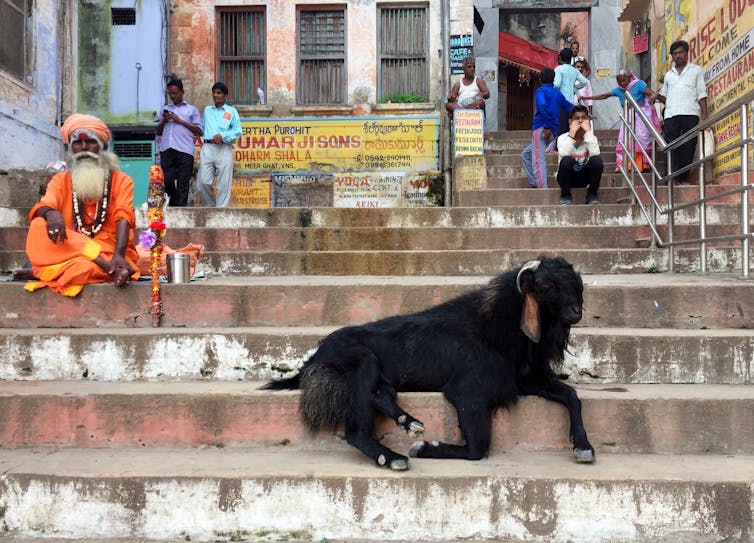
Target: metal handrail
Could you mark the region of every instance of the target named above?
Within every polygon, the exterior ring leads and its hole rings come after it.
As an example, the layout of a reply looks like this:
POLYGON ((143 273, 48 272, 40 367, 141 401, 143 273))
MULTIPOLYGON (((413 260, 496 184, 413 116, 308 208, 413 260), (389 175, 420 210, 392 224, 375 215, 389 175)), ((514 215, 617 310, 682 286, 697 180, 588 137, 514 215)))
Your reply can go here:
POLYGON ((749 243, 752 236, 749 230, 749 192, 754 190, 754 185, 748 184, 748 151, 754 144, 754 138, 749 134, 748 115, 754 107, 754 89, 742 97, 718 111, 687 133, 669 142, 659 133, 631 95, 626 91, 623 112, 619 120, 623 128, 623 138, 620 142, 628 159, 633 167, 630 173, 623 164, 618 167, 652 233, 650 244, 668 249, 668 266, 670 271, 675 270, 675 246, 695 244, 699 245, 700 255, 699 272, 707 272, 707 243, 714 241, 741 241, 742 278, 750 279, 750 258, 749 243), (737 149, 741 152, 741 186, 709 196, 705 195, 704 174, 705 165, 716 158, 737 149), (708 236, 706 232, 707 226, 707 203, 736 194, 742 195, 739 219, 740 234, 721 236, 708 236), (703 147, 703 131, 736 112, 740 114, 741 129, 738 139, 722 148, 705 155, 703 147), (674 180, 677 175, 699 169, 699 198, 676 206, 673 200, 674 180), (675 213, 694 207, 699 208, 699 237, 693 239, 675 240, 675 213), (698 159, 683 168, 673 171, 670 152, 695 137, 697 138, 698 159), (643 122, 652 136, 652 145, 649 153, 640 145, 634 128, 637 122, 643 122), (667 174, 662 176, 654 161, 657 151, 665 152, 667 157, 667 174), (638 171, 633 151, 641 151, 645 162, 651 166, 646 178, 644 172, 638 171), (667 216, 668 235, 664 241, 658 230, 658 214, 667 216), (667 205, 663 206, 657 198, 658 185, 667 184, 667 205), (639 196, 636 185, 643 187, 649 196, 650 202, 646 205, 639 196))

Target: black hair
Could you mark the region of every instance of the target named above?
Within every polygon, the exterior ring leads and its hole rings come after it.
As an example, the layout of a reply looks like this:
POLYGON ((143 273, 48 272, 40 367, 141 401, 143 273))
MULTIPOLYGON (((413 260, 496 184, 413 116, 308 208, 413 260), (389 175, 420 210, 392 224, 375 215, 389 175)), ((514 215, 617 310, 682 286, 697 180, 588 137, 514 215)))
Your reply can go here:
POLYGON ((579 104, 575 105, 569 114, 569 119, 572 119, 575 113, 580 112, 582 112, 588 115, 589 114, 588 109, 586 106, 579 104))
POLYGON ((553 84, 555 76, 555 72, 552 68, 544 67, 540 74, 540 80, 542 84, 553 84))
POLYGON ((570 47, 571 46, 575 44, 580 47, 580 43, 576 40, 574 40, 570 43, 570 47))
POLYGON ((168 81, 168 82, 166 86, 168 87, 173 86, 177 88, 181 91, 183 91, 183 84, 181 79, 177 78, 173 78, 168 81))
POLYGON ((564 48, 560 50, 559 57, 560 61, 564 63, 570 63, 571 60, 573 55, 571 50, 569 46, 568 48, 564 48))
POLYGON ((689 44, 687 41, 683 40, 679 40, 672 43, 669 49, 671 55, 673 51, 678 48, 682 48, 685 52, 689 52, 689 44))
POLYGON ((591 72, 591 68, 587 60, 585 59, 581 59, 576 62, 577 63, 581 63, 587 71, 591 72))
POLYGON ((228 93, 228 87, 222 82, 216 82, 212 87, 211 91, 220 90, 223 94, 227 95, 228 93))

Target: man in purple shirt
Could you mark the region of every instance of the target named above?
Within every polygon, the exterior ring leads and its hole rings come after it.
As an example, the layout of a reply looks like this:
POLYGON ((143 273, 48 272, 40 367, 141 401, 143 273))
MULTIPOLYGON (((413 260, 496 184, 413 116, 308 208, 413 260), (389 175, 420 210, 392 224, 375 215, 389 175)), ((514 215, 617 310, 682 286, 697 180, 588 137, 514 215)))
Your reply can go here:
POLYGON ((186 206, 188 202, 189 186, 194 164, 194 136, 202 136, 201 118, 197 108, 187 103, 183 100, 184 91, 182 81, 178 79, 171 79, 167 85, 167 93, 172 103, 167 104, 158 119, 156 134, 161 137, 158 145, 162 170, 164 171, 165 190, 169 197, 169 206, 186 206))

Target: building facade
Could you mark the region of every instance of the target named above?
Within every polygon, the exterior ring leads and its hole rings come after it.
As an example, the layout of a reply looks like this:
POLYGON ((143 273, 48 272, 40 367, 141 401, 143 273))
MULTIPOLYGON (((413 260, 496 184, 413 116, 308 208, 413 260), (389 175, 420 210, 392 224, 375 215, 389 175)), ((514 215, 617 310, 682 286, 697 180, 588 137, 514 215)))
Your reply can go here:
POLYGON ((0 5, 0 169, 34 169, 43 167, 49 162, 63 157, 58 127, 65 112, 70 110, 72 97, 69 91, 75 73, 72 69, 72 3, 67 0, 3 0, 0 5))

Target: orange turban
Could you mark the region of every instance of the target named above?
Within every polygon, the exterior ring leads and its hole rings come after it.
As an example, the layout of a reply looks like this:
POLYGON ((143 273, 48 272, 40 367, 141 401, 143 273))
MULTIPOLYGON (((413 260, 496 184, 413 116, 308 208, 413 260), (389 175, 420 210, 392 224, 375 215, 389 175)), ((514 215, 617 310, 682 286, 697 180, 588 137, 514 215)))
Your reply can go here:
POLYGON ((67 118, 61 127, 61 135, 65 144, 70 144, 70 139, 73 132, 77 130, 83 130, 92 132, 101 142, 109 142, 111 138, 110 132, 106 124, 97 117, 90 115, 76 113, 67 118))

